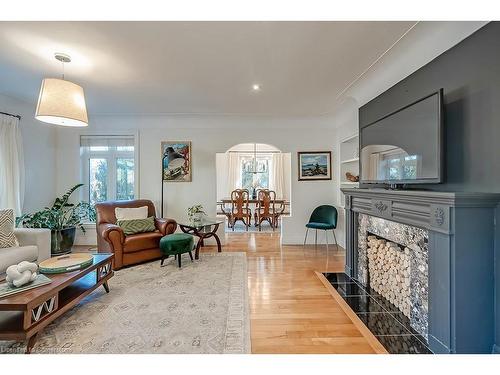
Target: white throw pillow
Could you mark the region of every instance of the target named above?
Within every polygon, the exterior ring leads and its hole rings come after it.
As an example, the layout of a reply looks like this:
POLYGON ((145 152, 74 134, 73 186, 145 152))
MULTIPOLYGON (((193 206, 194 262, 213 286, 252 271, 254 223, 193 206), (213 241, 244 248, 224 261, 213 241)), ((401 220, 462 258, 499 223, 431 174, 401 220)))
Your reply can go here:
POLYGON ((146 219, 148 216, 148 209, 147 205, 142 207, 134 208, 124 208, 116 207, 115 210, 115 214, 117 221, 120 220, 125 220, 146 219))
POLYGON ((18 241, 14 234, 14 213, 13 209, 4 209, 0 211, 0 248, 19 247, 18 241))

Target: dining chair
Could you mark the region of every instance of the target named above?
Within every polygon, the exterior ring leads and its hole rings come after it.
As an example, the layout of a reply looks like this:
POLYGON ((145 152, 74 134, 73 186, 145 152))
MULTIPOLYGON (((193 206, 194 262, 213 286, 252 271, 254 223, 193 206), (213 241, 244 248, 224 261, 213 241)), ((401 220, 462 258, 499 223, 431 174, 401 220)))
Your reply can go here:
POLYGON ((304 242, 304 246, 306 245, 307 237, 309 229, 316 229, 315 238, 315 247, 317 244, 317 230, 324 230, 327 248, 328 248, 328 238, 327 231, 332 230, 335 243, 338 250, 338 244, 336 238, 335 231, 337 223, 338 215, 337 209, 333 206, 329 205, 322 205, 315 208, 312 213, 310 217, 309 221, 306 225, 306 232, 304 242))
POLYGON ((259 189, 257 192, 257 203, 254 215, 255 219, 255 226, 259 226, 259 231, 261 231, 261 225, 263 221, 267 221, 270 225, 274 231, 277 226, 278 218, 280 214, 280 211, 276 209, 275 204, 276 199, 276 195, 275 191, 270 190, 266 189, 259 189))
POLYGON ((229 223, 233 231, 236 221, 241 221, 245 224, 247 232, 250 224, 252 215, 249 206, 249 191, 246 189, 236 189, 231 192, 231 207, 226 209, 229 219, 229 223))

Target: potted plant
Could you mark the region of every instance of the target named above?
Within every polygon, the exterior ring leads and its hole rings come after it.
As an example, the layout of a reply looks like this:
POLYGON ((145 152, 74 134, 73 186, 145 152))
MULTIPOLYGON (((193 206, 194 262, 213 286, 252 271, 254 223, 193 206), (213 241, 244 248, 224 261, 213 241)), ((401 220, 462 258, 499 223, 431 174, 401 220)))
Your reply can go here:
POLYGON ((200 204, 199 204, 188 208, 188 216, 190 220, 195 221, 201 221, 202 217, 206 214, 202 205, 200 204))
POLYGON ((53 256, 69 253, 74 243, 76 227, 81 229, 85 234, 85 229, 82 222, 86 219, 91 221, 95 221, 96 214, 93 206, 86 202, 69 203, 69 199, 72 193, 84 185, 82 184, 77 184, 70 189, 61 197, 56 198, 53 205, 37 212, 25 214, 16 219, 16 224, 28 228, 47 228, 51 230, 51 252, 53 256))

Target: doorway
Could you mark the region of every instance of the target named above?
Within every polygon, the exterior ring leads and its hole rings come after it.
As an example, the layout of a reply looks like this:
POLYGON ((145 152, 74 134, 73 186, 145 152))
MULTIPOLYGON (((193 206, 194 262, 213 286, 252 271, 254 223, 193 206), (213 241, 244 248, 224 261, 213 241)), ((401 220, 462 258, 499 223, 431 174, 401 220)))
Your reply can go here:
MULTIPOLYGON (((272 232, 279 233, 281 229, 282 217, 291 215, 291 154, 283 152, 273 145, 258 143, 241 143, 230 148, 225 152, 216 154, 217 214, 225 218, 225 227, 227 232, 272 232), (231 198, 232 192, 238 189, 242 189, 248 191, 248 216, 245 210, 243 220, 234 220, 240 218, 235 213, 242 207, 238 207, 241 203, 231 198), (258 199, 258 192, 265 189, 273 192, 270 206, 264 208, 265 203, 258 199), (277 217, 276 221, 268 218, 262 220, 264 216, 277 217)), ((245 201, 243 204, 246 209, 245 201)))

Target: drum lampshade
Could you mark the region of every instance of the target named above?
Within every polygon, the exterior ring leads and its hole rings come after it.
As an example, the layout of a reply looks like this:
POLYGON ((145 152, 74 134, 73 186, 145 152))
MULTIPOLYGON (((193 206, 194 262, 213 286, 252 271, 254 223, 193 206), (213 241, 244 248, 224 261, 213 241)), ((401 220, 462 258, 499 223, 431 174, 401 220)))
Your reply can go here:
POLYGON ((39 121, 63 126, 76 127, 81 127, 88 126, 88 120, 85 101, 84 92, 82 87, 69 81, 52 78, 47 78, 42 81, 35 117, 39 121))

